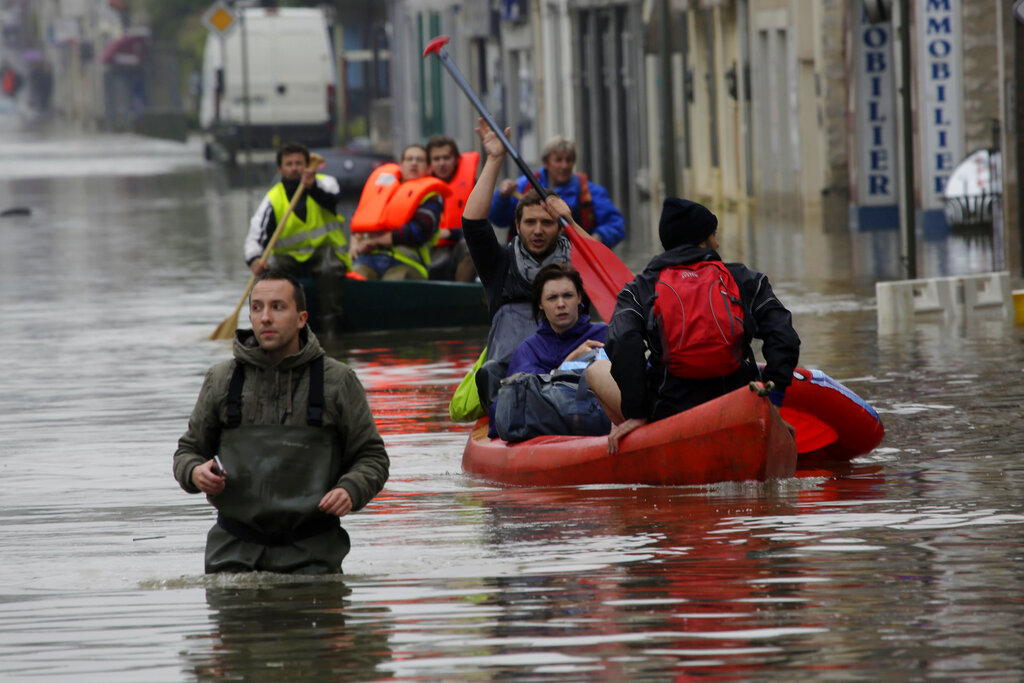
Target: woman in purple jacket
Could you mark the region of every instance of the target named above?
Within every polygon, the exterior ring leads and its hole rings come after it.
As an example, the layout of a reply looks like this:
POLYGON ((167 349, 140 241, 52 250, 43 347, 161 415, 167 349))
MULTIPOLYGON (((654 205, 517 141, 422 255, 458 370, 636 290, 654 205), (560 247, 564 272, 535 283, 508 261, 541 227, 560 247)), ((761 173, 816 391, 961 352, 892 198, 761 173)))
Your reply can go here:
MULTIPOLYGON (((594 349, 603 349, 607 325, 602 323, 591 323, 588 315, 581 314, 583 295, 581 275, 570 265, 565 263, 552 263, 539 270, 532 284, 532 303, 535 318, 539 320, 537 331, 526 339, 517 347, 510 360, 507 377, 524 373, 540 375, 550 373, 569 361, 575 361, 594 349)), ((495 417, 500 400, 508 400, 500 397, 489 405, 490 421, 489 437, 496 438, 498 434, 495 417)))
POLYGON ((539 321, 538 330, 519 345, 511 358, 506 377, 521 372, 540 374, 548 373, 558 368, 563 362, 575 360, 589 351, 603 347, 607 328, 604 323, 591 323, 589 316, 581 313, 583 293, 581 276, 571 265, 563 263, 553 263, 542 268, 535 277, 532 287, 532 298, 534 317, 539 321))

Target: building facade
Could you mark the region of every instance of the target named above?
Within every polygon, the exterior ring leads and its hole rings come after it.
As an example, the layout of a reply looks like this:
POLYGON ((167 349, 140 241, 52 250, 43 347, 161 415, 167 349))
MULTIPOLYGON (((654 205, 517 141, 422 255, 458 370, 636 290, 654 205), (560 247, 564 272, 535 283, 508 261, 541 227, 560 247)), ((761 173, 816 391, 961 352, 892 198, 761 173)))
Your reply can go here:
MULTIPOLYGON (((780 215, 821 235, 870 234, 876 242, 891 239, 892 263, 881 274, 898 275, 908 267, 907 214, 900 208, 911 203, 916 249, 937 249, 957 227, 945 189, 959 165, 974 152, 985 149, 989 163, 980 225, 992 235, 992 267, 1021 272, 1022 235, 1017 161, 1020 157, 1018 96, 1020 75, 1024 70, 1024 20, 1003 0, 474 0, 337 0, 331 3, 336 54, 342 86, 338 89, 341 141, 367 137, 373 147, 392 152, 441 132, 452 136, 464 150, 476 148, 476 111, 436 58, 423 59, 423 49, 437 35, 449 35, 448 53, 495 118, 512 129, 511 139, 531 168, 538 168, 544 142, 558 134, 576 141, 578 169, 606 188, 627 219, 628 246, 645 251, 657 245, 656 227, 662 199, 669 194, 691 197, 724 214, 780 215), (910 59, 904 64, 898 14, 906 6, 910 59)), ((148 110, 181 106, 154 99, 174 89, 146 87, 156 81, 181 81, 176 75, 153 75, 153 44, 138 64, 130 62, 133 36, 144 37, 144 27, 103 0, 0 0, 7 15, 32 13, 41 59, 52 68, 52 101, 56 114, 113 130, 131 118, 140 98, 148 110)))
POLYGON ((1003 233, 1008 265, 1019 274, 1021 261, 1014 163, 1017 156, 1015 100, 1019 23, 1000 0, 910 0, 913 159, 902 158, 898 34, 892 16, 871 23, 863 0, 502 0, 488 4, 453 0, 389 0, 393 40, 393 129, 396 145, 445 131, 467 149, 475 145, 475 111, 434 60, 422 61, 422 49, 434 35, 450 35, 449 52, 499 122, 506 123, 523 158, 536 168, 544 141, 557 134, 576 140, 579 169, 607 187, 627 218, 631 245, 656 245, 657 216, 666 193, 692 197, 720 211, 779 212, 818 217, 813 222, 823 233, 900 232, 903 174, 913 173, 916 236, 925 242, 942 239, 951 228, 945 215, 943 189, 957 164, 978 148, 1003 150, 1003 233))

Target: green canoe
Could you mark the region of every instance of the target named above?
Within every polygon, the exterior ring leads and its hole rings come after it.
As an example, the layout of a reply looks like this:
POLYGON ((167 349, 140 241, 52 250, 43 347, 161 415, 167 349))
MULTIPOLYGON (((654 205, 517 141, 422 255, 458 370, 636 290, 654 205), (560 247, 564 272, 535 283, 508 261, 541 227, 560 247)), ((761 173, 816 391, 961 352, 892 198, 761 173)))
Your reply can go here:
MULTIPOLYGON (((403 329, 481 326, 489 324, 488 308, 482 284, 476 283, 462 283, 447 281, 370 281, 344 279, 341 285, 341 311, 334 310, 324 317, 311 315, 310 325, 318 334, 326 332, 354 332, 403 329)), ((308 295, 309 283, 304 282, 308 295)))

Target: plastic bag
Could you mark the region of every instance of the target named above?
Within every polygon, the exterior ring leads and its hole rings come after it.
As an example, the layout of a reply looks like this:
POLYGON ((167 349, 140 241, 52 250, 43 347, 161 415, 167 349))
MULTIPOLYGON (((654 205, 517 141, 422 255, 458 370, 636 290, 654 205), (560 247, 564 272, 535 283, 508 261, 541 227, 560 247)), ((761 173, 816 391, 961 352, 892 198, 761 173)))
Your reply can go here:
POLYGON ((458 386, 449 404, 449 412, 451 420, 455 422, 473 422, 487 413, 481 404, 475 378, 476 373, 486 360, 487 348, 485 347, 477 360, 458 386))

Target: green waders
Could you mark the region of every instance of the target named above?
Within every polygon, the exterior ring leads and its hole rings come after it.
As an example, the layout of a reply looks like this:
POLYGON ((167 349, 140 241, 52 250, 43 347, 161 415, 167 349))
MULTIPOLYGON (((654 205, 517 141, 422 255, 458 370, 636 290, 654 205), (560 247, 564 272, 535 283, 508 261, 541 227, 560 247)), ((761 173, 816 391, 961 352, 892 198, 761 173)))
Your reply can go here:
POLYGON ((218 520, 208 533, 205 558, 206 573, 253 571, 313 574, 341 572, 341 561, 350 550, 350 541, 338 518, 318 511, 318 503, 340 478, 340 456, 335 433, 322 427, 323 393, 323 359, 319 358, 310 364, 309 413, 306 426, 260 425, 241 425, 241 394, 244 366, 237 363, 228 394, 228 423, 222 431, 219 455, 226 471, 227 484, 223 493, 208 498, 218 510, 218 520))

